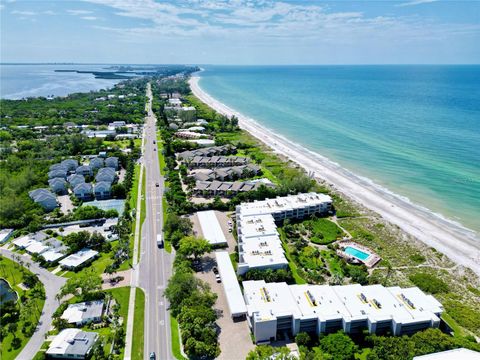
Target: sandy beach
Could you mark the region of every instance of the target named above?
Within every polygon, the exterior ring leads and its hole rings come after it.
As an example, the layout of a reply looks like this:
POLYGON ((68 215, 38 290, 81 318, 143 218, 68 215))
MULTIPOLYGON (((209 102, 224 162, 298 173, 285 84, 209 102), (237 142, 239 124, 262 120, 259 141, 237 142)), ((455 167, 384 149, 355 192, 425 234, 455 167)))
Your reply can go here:
POLYGON ((287 139, 260 125, 254 120, 245 116, 216 100, 202 90, 198 84, 199 76, 193 76, 190 80, 191 91, 201 100, 220 113, 229 116, 235 115, 239 120, 239 126, 260 140, 279 154, 287 157, 304 168, 308 172, 314 172, 316 178, 323 180, 348 197, 382 216, 386 220, 395 225, 424 243, 443 253, 456 263, 470 268, 480 277, 480 239, 476 233, 460 225, 411 202, 407 199, 395 194, 365 178, 358 176, 326 158, 303 147, 287 139))

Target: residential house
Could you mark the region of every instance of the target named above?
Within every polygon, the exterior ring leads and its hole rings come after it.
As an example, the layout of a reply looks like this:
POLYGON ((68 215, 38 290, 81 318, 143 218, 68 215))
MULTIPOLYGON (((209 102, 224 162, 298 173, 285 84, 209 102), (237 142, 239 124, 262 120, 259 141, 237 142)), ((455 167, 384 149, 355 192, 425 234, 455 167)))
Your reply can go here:
POLYGON ((90 168, 93 170, 93 171, 104 167, 104 159, 99 157, 95 157, 97 158, 93 158, 89 163, 90 168))
POLYGON ((115 121, 110 123, 109 122, 108 127, 111 127, 115 129, 120 127, 124 127, 126 126, 126 122, 124 121, 115 121))
POLYGON ((54 193, 63 195, 67 193, 67 183, 65 179, 61 178, 53 178, 48 181, 51 189, 54 193))
POLYGON ((92 185, 89 183, 79 183, 73 190, 76 197, 80 200, 85 201, 92 200, 93 195, 92 190, 92 185))
POLYGON ((61 318, 67 320, 68 323, 73 324, 79 327, 85 326, 85 324, 101 322, 104 308, 104 300, 96 300, 94 301, 90 301, 79 303, 74 304, 70 304, 61 316, 61 318))
POLYGON ((32 200, 42 206, 45 210, 50 211, 54 210, 58 205, 55 195, 49 190, 47 189, 36 189, 29 192, 29 195, 32 200))
POLYGON ((78 161, 74 159, 66 159, 61 162, 61 166, 62 164, 67 170, 68 171, 73 172, 78 166, 78 161))
POLYGON ((119 166, 119 162, 117 157, 108 157, 105 161, 105 166, 113 169, 118 170, 119 166))
POLYGON ((94 189, 94 193, 95 197, 97 200, 108 199, 111 197, 111 182, 101 181, 95 184, 94 189))
POLYGON ((82 330, 74 328, 68 328, 63 330, 54 338, 46 352, 47 358, 64 359, 80 359, 80 360, 89 358, 93 347, 99 337, 98 333, 82 331, 82 330))
POLYGON ((68 183, 69 183, 71 188, 75 188, 78 184, 85 183, 85 178, 83 175, 77 174, 71 174, 67 179, 68 183))
POLYGON ((94 260, 98 256, 98 251, 93 250, 86 248, 84 248, 74 254, 70 255, 64 259, 59 262, 62 267, 70 270, 75 269, 88 263, 94 260))
POLYGON ((48 172, 48 178, 50 179, 57 178, 61 178, 66 179, 67 175, 67 171, 64 169, 63 169, 57 168, 59 169, 52 170, 48 172))
POLYGON ((112 183, 116 180, 117 176, 114 169, 110 167, 105 167, 107 168, 102 168, 100 169, 95 177, 95 182, 100 182, 104 181, 112 183))
POLYGON ((82 165, 76 168, 76 174, 79 174, 85 176, 92 176, 93 174, 92 168, 88 165, 82 165))
POLYGON ((65 165, 61 163, 57 163, 55 164, 54 164, 49 167, 49 171, 60 170, 62 170, 66 172, 68 171, 68 167, 65 165))

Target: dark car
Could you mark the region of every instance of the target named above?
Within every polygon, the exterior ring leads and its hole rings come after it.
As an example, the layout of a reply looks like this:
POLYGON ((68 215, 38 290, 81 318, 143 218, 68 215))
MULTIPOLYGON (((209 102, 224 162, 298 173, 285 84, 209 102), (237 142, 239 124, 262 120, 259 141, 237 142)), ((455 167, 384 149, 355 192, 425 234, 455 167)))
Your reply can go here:
POLYGON ((155 360, 156 358, 156 356, 155 352, 151 352, 149 356, 149 359, 151 360, 155 360))
POLYGON ((159 187, 159 183, 155 183, 155 186, 158 187, 159 187))
POLYGON ((216 266, 214 266, 212 270, 214 273, 214 274, 218 274, 218 270, 216 266))

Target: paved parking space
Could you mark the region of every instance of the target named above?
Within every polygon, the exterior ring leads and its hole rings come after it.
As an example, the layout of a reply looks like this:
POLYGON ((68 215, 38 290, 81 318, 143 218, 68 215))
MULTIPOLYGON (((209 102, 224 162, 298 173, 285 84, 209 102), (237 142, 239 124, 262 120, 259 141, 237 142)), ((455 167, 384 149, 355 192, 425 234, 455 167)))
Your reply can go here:
POLYGON ((222 283, 217 283, 212 268, 216 266, 215 255, 211 253, 204 256, 202 260, 202 271, 196 273, 196 276, 209 284, 211 288, 218 296, 215 307, 219 314, 219 318, 217 320, 217 324, 220 329, 219 341, 221 350, 221 355, 216 359, 223 360, 228 360, 245 359, 247 355, 255 346, 252 342, 250 335, 250 330, 246 320, 237 321, 233 321, 230 315, 227 302, 222 283))
POLYGON ((74 206, 71 200, 69 195, 63 195, 61 196, 57 196, 57 199, 60 204, 60 208, 62 212, 62 213, 66 214, 72 212, 74 208, 74 206))

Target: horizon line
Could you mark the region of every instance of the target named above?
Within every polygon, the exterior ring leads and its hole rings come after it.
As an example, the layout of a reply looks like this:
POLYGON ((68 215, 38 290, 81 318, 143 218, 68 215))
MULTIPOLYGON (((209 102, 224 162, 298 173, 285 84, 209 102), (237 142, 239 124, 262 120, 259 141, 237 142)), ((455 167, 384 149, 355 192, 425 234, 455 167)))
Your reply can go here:
POLYGON ((128 66, 136 65, 137 66, 213 66, 255 66, 259 67, 266 66, 313 66, 414 66, 453 66, 451 65, 459 66, 480 65, 480 63, 347 63, 303 64, 224 64, 202 63, 114 63, 92 62, 63 62, 0 62, 0 65, 105 65, 128 66))

